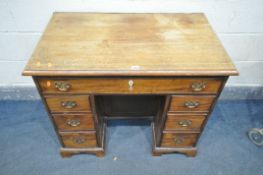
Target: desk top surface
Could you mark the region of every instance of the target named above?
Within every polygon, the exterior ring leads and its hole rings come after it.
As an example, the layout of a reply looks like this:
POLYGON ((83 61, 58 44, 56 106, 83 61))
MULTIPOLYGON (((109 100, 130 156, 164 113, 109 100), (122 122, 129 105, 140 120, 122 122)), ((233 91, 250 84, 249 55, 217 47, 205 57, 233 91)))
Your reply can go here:
POLYGON ((238 75, 237 71, 208 22, 203 13, 187 14, 128 14, 84 13, 54 13, 33 54, 24 70, 23 75, 40 76, 182 76, 186 75, 203 76, 209 75, 213 76, 238 75))

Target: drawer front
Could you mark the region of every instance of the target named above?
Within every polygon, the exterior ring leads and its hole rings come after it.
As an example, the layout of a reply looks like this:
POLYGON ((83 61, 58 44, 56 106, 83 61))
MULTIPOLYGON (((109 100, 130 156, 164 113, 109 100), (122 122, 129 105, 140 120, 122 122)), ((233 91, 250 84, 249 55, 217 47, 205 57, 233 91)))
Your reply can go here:
POLYGON ((173 114, 168 114, 167 117, 165 124, 164 130, 176 130, 180 131, 195 130, 200 131, 200 130, 205 119, 206 118, 205 115, 191 115, 173 114))
POLYGON ((161 146, 164 147, 194 147, 196 143, 198 135, 199 134, 186 134, 168 133, 164 133, 163 136, 161 146))
POLYGON ((96 137, 96 133, 94 132, 90 133, 66 133, 60 134, 65 147, 74 148, 82 148, 91 147, 95 147, 97 146, 96 137))
POLYGON ((61 131, 70 131, 87 130, 93 130, 95 129, 94 125, 94 121, 92 115, 93 114, 85 114, 81 115, 73 114, 75 115, 67 114, 63 114, 59 115, 53 115, 54 120, 58 129, 61 131))
POLYGON ((212 93, 216 94, 221 86, 223 79, 219 78, 128 78, 90 78, 62 79, 58 79, 40 78, 39 83, 43 93, 151 93, 205 93, 212 93))
POLYGON ((48 106, 52 113, 53 112, 78 112, 91 111, 90 103, 89 100, 89 96, 49 96, 45 98, 48 106))
POLYGON ((169 112, 177 112, 181 111, 184 112, 195 111, 204 112, 208 112, 215 98, 215 96, 210 96, 188 95, 181 95, 175 96, 177 95, 173 96, 172 95, 171 104, 170 102, 169 112))

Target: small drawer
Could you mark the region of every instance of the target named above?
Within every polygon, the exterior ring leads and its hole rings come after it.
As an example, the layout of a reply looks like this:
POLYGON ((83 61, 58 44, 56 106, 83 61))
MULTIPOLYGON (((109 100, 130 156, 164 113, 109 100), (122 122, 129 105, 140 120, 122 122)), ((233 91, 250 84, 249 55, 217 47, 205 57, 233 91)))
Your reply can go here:
POLYGON ((47 96, 49 97, 45 97, 47 104, 51 112, 78 112, 91 111, 90 103, 89 100, 89 96, 47 96))
POLYGON ((71 131, 88 130, 93 130, 95 129, 94 124, 94 122, 92 114, 80 114, 82 115, 76 114, 55 114, 57 115, 53 115, 54 120, 58 129, 61 131, 71 131))
POLYGON ((170 102, 169 112, 187 112, 191 111, 208 112, 210 109, 211 105, 212 105, 215 98, 215 96, 209 95, 202 96, 200 95, 174 95, 176 96, 172 96, 171 103, 170 102))
POLYGON ((194 147, 197 141, 198 135, 199 134, 186 134, 168 133, 163 133, 163 136, 161 146, 164 147, 194 147))
POLYGON ((200 94, 216 94, 219 90, 223 81, 225 81, 221 78, 171 78, 167 77, 159 78, 137 78, 131 77, 133 78, 39 78, 38 81, 42 91, 44 94, 65 93, 97 93, 101 94, 106 93, 125 93, 123 94, 132 93, 144 93, 148 94, 157 93, 184 93, 193 94, 191 93, 200 94))
POLYGON ((97 147, 96 136, 96 132, 94 131, 95 132, 83 133, 60 133, 62 140, 63 143, 65 147, 76 148, 97 147))
POLYGON ((200 130, 205 119, 206 118, 205 115, 191 115, 173 114, 168 114, 167 117, 165 124, 164 130, 175 130, 182 131, 191 130, 200 131, 200 130))

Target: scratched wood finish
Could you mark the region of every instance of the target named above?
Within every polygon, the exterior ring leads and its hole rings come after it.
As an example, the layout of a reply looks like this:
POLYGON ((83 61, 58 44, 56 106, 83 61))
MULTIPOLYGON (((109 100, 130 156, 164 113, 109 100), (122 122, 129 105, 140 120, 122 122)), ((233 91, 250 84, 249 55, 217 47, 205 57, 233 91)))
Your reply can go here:
POLYGON ((188 114, 184 115, 185 114, 169 114, 171 113, 167 114, 167 118, 165 124, 164 130, 179 131, 199 131, 200 133, 202 125, 206 117, 204 116, 206 115, 191 114, 193 115, 188 114), (190 122, 190 124, 188 123, 186 122, 190 122), (186 125, 183 125, 184 124, 186 125))
POLYGON ((61 112, 91 112, 90 104, 89 100, 89 96, 49 96, 45 97, 47 104, 52 113, 61 112), (62 105, 63 102, 72 102, 76 103, 76 106, 71 108, 67 108, 63 106, 62 105))
POLYGON ((71 131, 88 130, 93 130, 95 129, 94 125, 94 121, 92 115, 93 114, 54 114, 53 117, 57 127, 59 131, 71 131), (74 122, 75 120, 75 123, 75 125, 70 123, 74 122), (80 122, 78 123, 76 123, 76 122, 80 122))
POLYGON ((209 95, 204 96, 200 95, 173 95, 171 101, 169 112, 204 112, 208 112, 215 98, 215 96, 209 95), (187 105, 185 104, 191 102, 195 102, 199 104, 197 106, 192 108, 185 106, 187 105))
POLYGON ((147 75, 154 76, 203 75, 217 75, 237 75, 237 71, 228 56, 217 37, 213 31, 204 14, 200 13, 186 14, 129 14, 85 13, 54 13, 44 33, 24 70, 23 75, 38 76, 70 76, 68 75, 77 76, 110 76, 114 75, 123 76, 130 75, 143 76, 147 75))
POLYGON ((164 133, 161 145, 163 147, 194 147, 196 143, 198 136, 198 134, 187 134, 169 133, 164 133))
POLYGON ((89 133, 60 133, 61 137, 65 147, 74 148, 83 148, 96 147, 97 145, 96 138, 96 134, 95 132, 91 132, 89 133))
POLYGON ((222 83, 222 78, 218 77, 208 78, 136 78, 132 77, 128 78, 75 78, 77 79, 71 78, 67 79, 59 78, 53 79, 49 77, 45 78, 40 78, 39 83, 43 93, 49 94, 60 93, 95 93, 128 93, 126 94, 135 93, 179 93, 177 94, 183 93, 216 94, 218 91, 222 83), (58 90, 55 85, 57 83, 65 83, 70 84, 70 88, 66 92, 58 90), (195 83, 205 83, 205 88, 199 91, 195 91, 192 85, 195 83), (133 83, 131 88, 129 84, 130 80, 133 83))

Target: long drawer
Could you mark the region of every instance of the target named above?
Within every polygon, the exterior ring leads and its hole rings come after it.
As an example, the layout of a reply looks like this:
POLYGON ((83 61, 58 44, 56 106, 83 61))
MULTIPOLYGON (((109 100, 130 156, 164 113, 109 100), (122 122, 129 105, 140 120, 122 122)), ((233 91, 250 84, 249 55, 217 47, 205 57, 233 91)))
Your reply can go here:
POLYGON ((54 114, 53 117, 57 127, 59 131, 71 131, 88 130, 93 130, 95 129, 94 125, 94 121, 92 115, 92 114, 87 113, 89 114, 54 114))
POLYGON ((219 78, 39 78, 38 81, 41 88, 44 94, 65 93, 91 93, 95 94, 112 93, 118 93, 116 94, 125 93, 134 93, 132 94, 141 93, 151 94, 154 93, 172 93, 176 94, 185 93, 216 94, 221 86, 223 79, 219 78))

